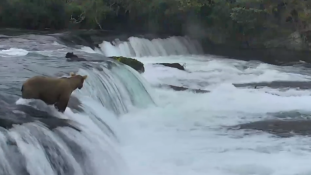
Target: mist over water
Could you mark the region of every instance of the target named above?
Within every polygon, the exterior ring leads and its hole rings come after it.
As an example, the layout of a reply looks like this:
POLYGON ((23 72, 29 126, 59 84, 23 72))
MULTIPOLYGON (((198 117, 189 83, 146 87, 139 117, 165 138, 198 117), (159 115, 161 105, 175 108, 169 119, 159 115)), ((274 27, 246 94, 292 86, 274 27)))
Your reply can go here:
MULTIPOLYGON (((310 113, 309 104, 311 100, 309 89, 300 90, 299 87, 283 88, 273 88, 235 87, 234 84, 280 81, 310 81, 310 70, 295 66, 276 66, 253 61, 248 62, 202 54, 202 49, 197 42, 186 37, 174 37, 150 40, 132 37, 126 42, 116 41, 111 43, 104 41, 96 51, 86 47, 74 50, 52 41, 50 50, 32 50, 15 46, 0 50, 0 64, 10 66, 21 67, 22 73, 14 72, 11 67, 0 69, 0 71, 6 71, 5 75, 8 88, 2 88, 6 92, 15 88, 18 95, 21 82, 37 73, 52 75, 61 72, 65 74, 73 70, 88 77, 83 88, 73 93, 81 102, 82 112, 68 107, 64 114, 57 113, 52 107, 36 103, 39 109, 52 113, 57 117, 69 119, 82 130, 79 132, 69 127, 59 127, 51 131, 39 123, 31 123, 15 126, 9 130, 0 131, 0 152, 2 159, 0 166, 0 174, 59 175, 100 175, 104 174, 113 175, 204 175, 209 174, 224 175, 306 175, 311 173, 310 139, 308 137, 296 136, 288 138, 281 138, 264 132, 236 130, 228 130, 227 126, 273 118, 275 113, 284 113, 283 118, 299 118, 299 112, 305 112, 307 119, 310 113), (102 70, 95 67, 93 63, 66 63, 63 54, 72 51, 86 57, 119 56, 134 57, 145 64, 145 73, 139 74, 130 68, 117 63, 109 70, 105 61, 97 64, 102 70), (170 89, 153 87, 160 84, 165 84, 210 90, 210 93, 198 94, 188 91, 177 92, 170 89), (177 63, 184 64, 187 72, 153 63, 177 63), (291 111, 298 111, 298 115, 286 115, 291 111)), ((17 104, 30 104, 29 101, 17 98, 17 104)))

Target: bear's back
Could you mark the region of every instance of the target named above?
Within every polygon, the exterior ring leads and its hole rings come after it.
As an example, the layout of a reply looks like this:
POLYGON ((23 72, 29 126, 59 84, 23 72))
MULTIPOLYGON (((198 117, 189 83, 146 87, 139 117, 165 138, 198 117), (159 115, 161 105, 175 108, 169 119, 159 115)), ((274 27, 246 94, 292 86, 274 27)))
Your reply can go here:
POLYGON ((27 80, 23 85, 24 90, 35 92, 39 94, 40 98, 42 98, 46 101, 54 101, 58 98, 61 93, 70 89, 70 84, 66 78, 56 78, 50 77, 36 76, 27 80))
POLYGON ((54 87, 59 85, 60 84, 65 84, 63 85, 67 84, 65 80, 65 79, 60 78, 48 77, 40 76, 36 76, 34 77, 33 77, 27 80, 24 84, 26 87, 26 85, 29 86, 33 86, 37 87, 41 89, 46 86, 48 87, 53 86, 54 86, 54 87))

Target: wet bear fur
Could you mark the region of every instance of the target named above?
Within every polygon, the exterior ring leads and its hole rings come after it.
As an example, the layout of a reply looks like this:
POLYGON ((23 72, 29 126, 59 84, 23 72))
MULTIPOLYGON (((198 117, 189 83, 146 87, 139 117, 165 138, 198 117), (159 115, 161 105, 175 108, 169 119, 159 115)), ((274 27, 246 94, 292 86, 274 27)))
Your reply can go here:
POLYGON ((67 78, 57 78, 38 76, 33 77, 29 79, 23 83, 21 91, 22 91, 22 98, 27 99, 39 99, 43 101, 47 104, 50 105, 54 105, 60 112, 64 112, 67 106, 72 92, 77 89, 81 89, 83 86, 84 80, 88 77, 86 76, 77 75, 73 73, 71 73, 71 77, 67 78))
POLYGON ((82 58, 80 58, 72 52, 68 52, 68 54, 67 52, 65 57, 67 58, 67 61, 88 61, 86 59, 82 58))

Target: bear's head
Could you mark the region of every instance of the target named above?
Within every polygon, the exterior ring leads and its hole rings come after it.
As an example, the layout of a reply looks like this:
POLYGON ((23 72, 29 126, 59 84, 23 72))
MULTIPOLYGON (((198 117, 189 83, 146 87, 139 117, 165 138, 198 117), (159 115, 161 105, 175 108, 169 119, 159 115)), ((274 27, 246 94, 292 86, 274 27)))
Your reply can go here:
POLYGON ((65 54, 67 55, 64 57, 69 58, 70 58, 74 56, 73 52, 69 52, 65 54))
POLYGON ((70 59, 74 59, 79 57, 72 52, 68 52, 68 54, 67 52, 65 57, 70 59))
POLYGON ((83 86, 84 81, 87 77, 87 75, 83 76, 79 75, 77 75, 74 73, 70 73, 70 77, 71 75, 70 79, 74 80, 76 87, 76 88, 81 89, 83 86))

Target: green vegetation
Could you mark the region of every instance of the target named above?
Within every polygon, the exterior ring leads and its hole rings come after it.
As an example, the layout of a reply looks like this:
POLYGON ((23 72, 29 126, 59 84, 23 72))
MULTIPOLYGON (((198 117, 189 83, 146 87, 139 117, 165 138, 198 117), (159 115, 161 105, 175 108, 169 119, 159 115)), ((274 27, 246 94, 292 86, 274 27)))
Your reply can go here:
POLYGON ((144 68, 144 64, 139 61, 135 59, 119 56, 111 56, 113 57, 108 57, 114 59, 118 61, 131 67, 140 73, 143 73, 145 69, 144 68))
POLYGON ((311 0, 0 0, 0 27, 29 29, 42 30, 46 29, 53 30, 76 29, 95 29, 143 32, 149 32, 177 34, 188 32, 194 23, 200 24, 200 29, 208 39, 215 43, 225 43, 253 45, 257 45, 269 39, 285 36, 297 31, 303 34, 308 29, 307 25, 311 23, 311 0))

